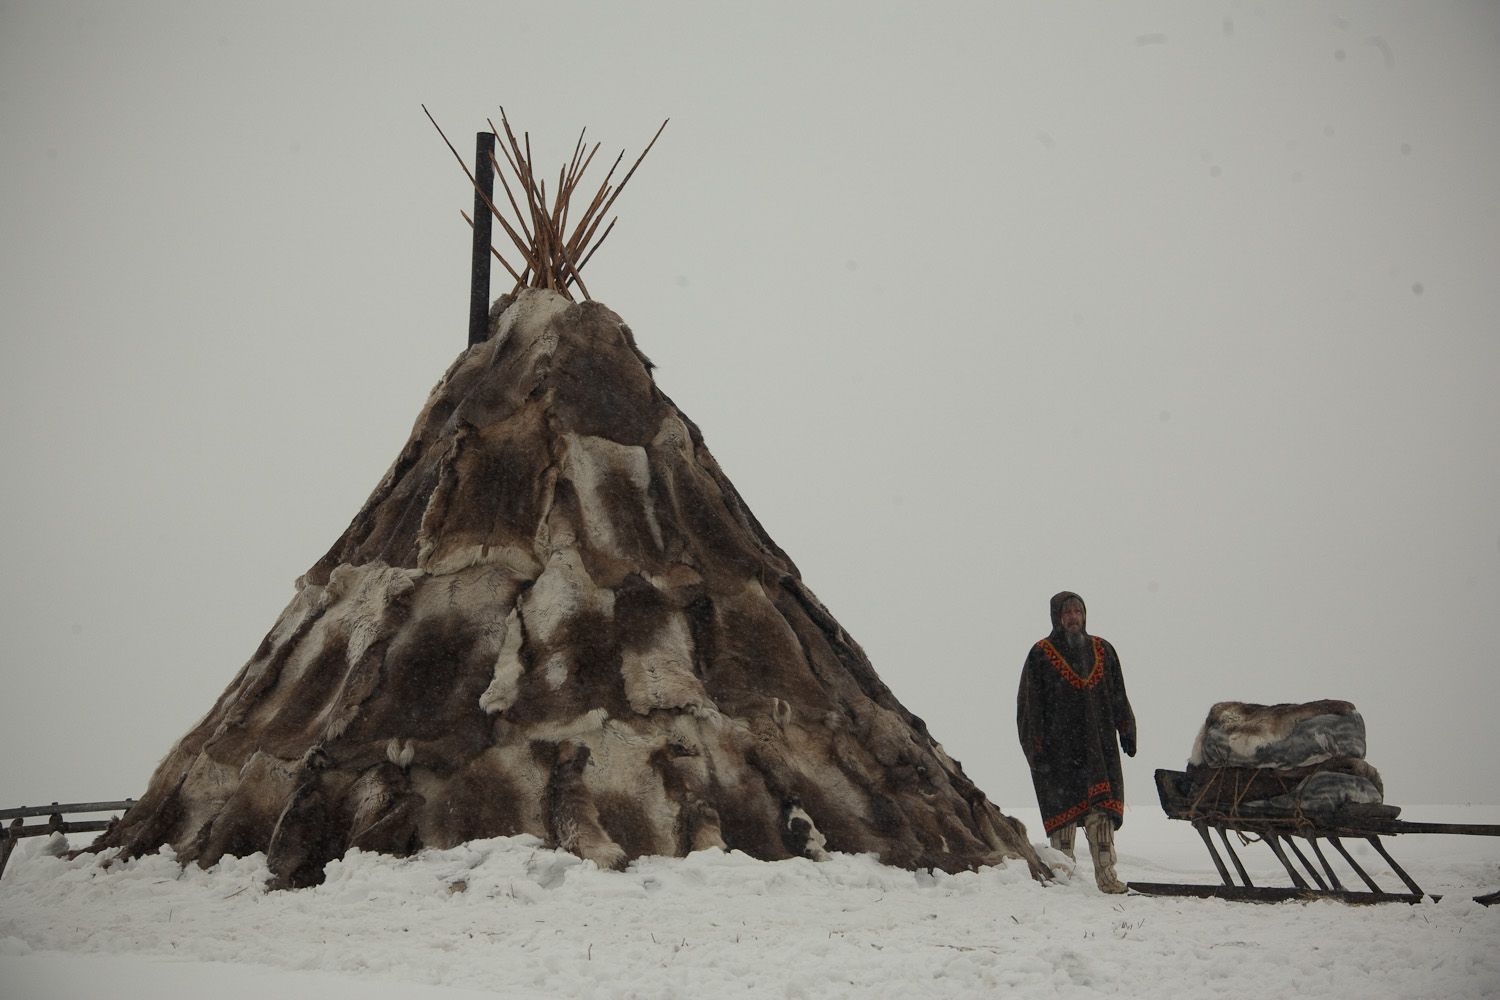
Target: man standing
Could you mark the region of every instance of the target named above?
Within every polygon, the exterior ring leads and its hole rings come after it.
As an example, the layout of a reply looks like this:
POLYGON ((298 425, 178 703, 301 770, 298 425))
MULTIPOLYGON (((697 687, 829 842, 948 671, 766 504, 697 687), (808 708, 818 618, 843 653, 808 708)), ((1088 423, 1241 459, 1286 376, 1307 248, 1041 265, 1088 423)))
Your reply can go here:
POLYGON ((1086 608, 1079 594, 1064 591, 1051 598, 1052 633, 1032 646, 1023 668, 1017 703, 1017 728, 1051 845, 1071 857, 1077 825, 1085 827, 1099 890, 1122 894, 1127 888, 1116 876, 1113 832, 1123 821, 1123 778, 1116 737, 1127 755, 1134 757, 1136 746, 1135 720, 1127 698, 1118 656, 1110 643, 1086 632, 1086 608))

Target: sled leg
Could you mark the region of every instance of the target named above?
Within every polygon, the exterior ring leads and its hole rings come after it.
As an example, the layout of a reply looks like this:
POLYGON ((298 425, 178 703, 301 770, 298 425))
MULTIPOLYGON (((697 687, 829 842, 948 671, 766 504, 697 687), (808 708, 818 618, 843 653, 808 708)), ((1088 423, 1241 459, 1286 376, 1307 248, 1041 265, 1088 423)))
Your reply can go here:
POLYGON ((1329 841, 1335 847, 1345 860, 1369 888, 1371 892, 1380 893, 1380 888, 1356 862, 1337 837, 1328 837, 1329 841))
POLYGON ((1308 837, 1310 845, 1321 864, 1334 890, 1343 892, 1343 886, 1320 848, 1316 837, 1308 837))
POLYGON ((1230 886, 1234 884, 1228 870, 1216 850, 1208 834, 1206 826, 1200 822, 1196 822, 1192 825, 1199 833, 1215 865, 1221 876, 1222 881, 1225 886, 1230 886))
POLYGON ((1225 828, 1221 826, 1217 829, 1224 847, 1239 874, 1244 886, 1253 888, 1253 884, 1237 854, 1228 840, 1225 828))
POLYGON ((1285 840, 1286 845, 1308 873, 1310 874, 1320 890, 1327 891, 1329 887, 1315 867, 1311 865, 1296 844, 1294 837, 1288 836, 1285 840))
POLYGON ((1306 881, 1291 864, 1280 845, 1279 838, 1273 833, 1267 832, 1261 835, 1286 870, 1294 885, 1299 889, 1311 889, 1306 881))
POLYGON ((1391 868, 1410 890, 1414 894, 1420 897, 1424 892, 1390 855, 1385 849, 1376 835, 1366 838, 1391 868))

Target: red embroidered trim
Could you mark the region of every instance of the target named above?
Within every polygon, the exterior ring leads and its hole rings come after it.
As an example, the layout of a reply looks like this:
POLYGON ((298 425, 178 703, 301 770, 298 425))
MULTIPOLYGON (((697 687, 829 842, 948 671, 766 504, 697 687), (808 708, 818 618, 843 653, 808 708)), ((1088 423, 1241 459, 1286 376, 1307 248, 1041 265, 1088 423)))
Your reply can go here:
POLYGON ((1059 814, 1044 821, 1044 831, 1049 834, 1056 828, 1074 820, 1079 816, 1087 812, 1089 806, 1088 802, 1084 801, 1059 814))
POLYGON ((1053 645, 1047 639, 1039 640, 1038 645, 1061 676, 1076 688, 1081 690, 1090 688, 1102 681, 1104 654, 1102 642, 1098 637, 1090 637, 1094 656, 1093 666, 1088 677, 1080 679, 1053 645))
POLYGON ((1095 802, 1095 796, 1110 794, 1110 785, 1107 781, 1096 784, 1090 788, 1086 799, 1057 815, 1044 820, 1044 832, 1049 834, 1058 827, 1073 821, 1093 808, 1103 809, 1118 814, 1123 818, 1124 805, 1120 800, 1111 798, 1095 802))

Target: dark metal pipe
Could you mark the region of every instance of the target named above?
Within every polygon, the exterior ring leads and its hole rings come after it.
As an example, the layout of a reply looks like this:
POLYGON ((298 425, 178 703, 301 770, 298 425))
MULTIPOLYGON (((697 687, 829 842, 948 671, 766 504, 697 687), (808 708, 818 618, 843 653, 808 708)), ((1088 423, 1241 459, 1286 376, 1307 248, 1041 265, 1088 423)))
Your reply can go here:
POLYGON ((488 338, 488 319, 490 291, 492 215, 487 200, 493 200, 493 154, 496 137, 493 132, 477 132, 476 137, 475 189, 471 286, 471 302, 468 341, 469 346, 481 343, 488 338))

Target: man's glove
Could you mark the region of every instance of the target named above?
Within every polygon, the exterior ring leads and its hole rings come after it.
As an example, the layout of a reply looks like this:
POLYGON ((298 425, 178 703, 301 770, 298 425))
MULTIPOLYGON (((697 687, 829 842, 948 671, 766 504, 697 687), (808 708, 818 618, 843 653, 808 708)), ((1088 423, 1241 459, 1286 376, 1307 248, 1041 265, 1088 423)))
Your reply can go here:
POLYGON ((1121 748, 1126 755, 1133 758, 1136 753, 1136 745, 1135 732, 1133 730, 1120 732, 1120 742, 1121 748))

